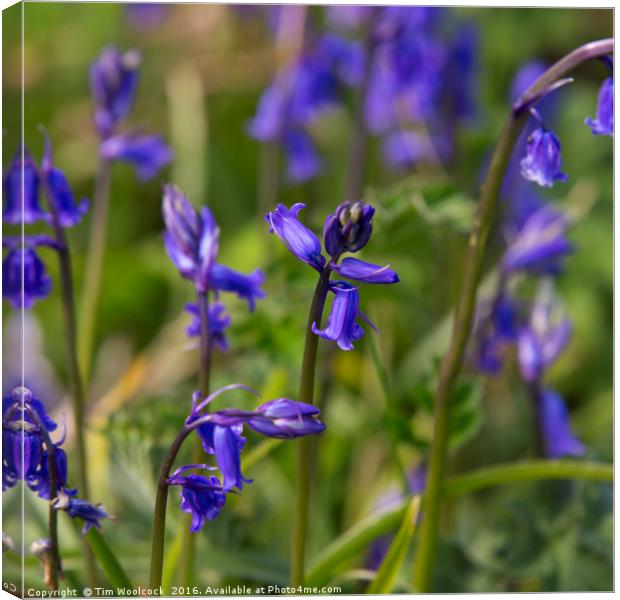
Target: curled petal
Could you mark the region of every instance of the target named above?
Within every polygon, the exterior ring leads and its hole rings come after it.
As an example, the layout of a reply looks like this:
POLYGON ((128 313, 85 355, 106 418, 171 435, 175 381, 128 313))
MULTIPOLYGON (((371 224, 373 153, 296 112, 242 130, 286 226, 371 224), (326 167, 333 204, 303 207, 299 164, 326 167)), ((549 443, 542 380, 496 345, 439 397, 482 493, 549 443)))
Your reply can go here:
POLYGON ((330 267, 341 276, 361 282, 379 284, 389 284, 399 282, 399 278, 396 272, 390 269, 389 266, 382 266, 370 263, 351 257, 346 257, 338 264, 333 265, 330 267))

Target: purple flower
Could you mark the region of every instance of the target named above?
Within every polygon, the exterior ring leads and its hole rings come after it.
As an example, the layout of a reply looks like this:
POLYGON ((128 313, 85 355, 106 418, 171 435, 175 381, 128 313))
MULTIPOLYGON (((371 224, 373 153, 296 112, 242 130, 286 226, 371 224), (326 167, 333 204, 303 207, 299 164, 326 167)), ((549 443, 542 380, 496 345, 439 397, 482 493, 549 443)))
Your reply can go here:
POLYGON ((325 248, 328 254, 335 260, 344 252, 355 252, 363 248, 369 240, 372 232, 372 221, 375 211, 374 207, 361 201, 351 202, 347 201, 340 204, 334 213, 328 216, 325 222, 323 232, 325 248))
POLYGON ((169 7, 162 3, 133 3, 124 5, 127 17, 136 29, 144 31, 152 30, 163 23, 168 13, 169 7))
POLYGON ((51 195, 50 201, 53 202, 58 218, 60 225, 65 228, 74 226, 80 222, 88 210, 89 204, 88 200, 84 199, 77 205, 66 177, 63 172, 54 166, 53 161, 51 143, 49 138, 46 134, 45 139, 45 151, 41 165, 43 174, 47 182, 51 195))
POLYGON ((555 308, 548 296, 551 292, 548 288, 543 288, 542 297, 537 299, 532 310, 529 325, 521 329, 518 338, 518 356, 521 373, 526 381, 531 382, 541 379, 545 370, 556 360, 569 342, 572 332, 572 325, 569 319, 565 317, 553 320, 552 312, 555 308))
POLYGON ((570 223, 566 215, 549 206, 543 206, 528 218, 515 238, 509 246, 503 258, 502 267, 504 272, 509 273, 521 270, 529 271, 540 274, 555 275, 559 274, 562 268, 561 261, 573 251, 573 246, 565 237, 566 231, 570 223))
POLYGON ((119 134, 108 138, 101 144, 100 149, 101 155, 108 160, 117 160, 131 164, 135 168, 138 178, 145 181, 155 177, 160 170, 172 160, 172 152, 160 135, 154 135, 119 134))
POLYGON ((553 133, 542 126, 533 132, 528 138, 525 157, 521 161, 521 174, 527 180, 535 182, 539 185, 545 187, 552 187, 555 181, 567 181, 567 176, 560 171, 562 162, 561 153, 561 146, 559 141, 553 133))
POLYGON ((425 139, 416 132, 412 131, 403 131, 399 130, 386 136, 382 142, 382 153, 388 165, 395 169, 402 169, 410 167, 418 163, 422 160, 432 157, 433 150, 425 139))
POLYGON ((213 290, 218 291, 222 291, 234 293, 239 297, 247 301, 249 310, 254 311, 256 300, 265 297, 265 292, 260 288, 264 281, 264 274, 260 269, 256 269, 251 273, 247 275, 243 274, 223 265, 217 263, 212 267, 211 280, 211 285, 213 290))
POLYGON ((320 410, 313 405, 282 398, 263 403, 256 410, 258 415, 249 419, 248 424, 254 430, 267 436, 282 439, 290 439, 302 436, 318 434, 325 430, 325 425, 319 420, 320 410))
POLYGON ((399 278, 396 272, 389 268, 389 266, 383 266, 370 263, 352 257, 348 257, 343 259, 340 263, 331 265, 331 268, 341 276, 361 282, 377 284, 390 284, 399 282, 399 278))
POLYGON ((218 243, 219 229, 210 210, 206 206, 198 213, 178 187, 171 185, 165 185, 164 190, 162 213, 166 225, 165 246, 169 256, 183 277, 193 280, 199 293, 206 293, 210 286, 211 271, 215 263, 219 247, 218 243))
POLYGON ((282 143, 287 155, 287 165, 286 174, 289 181, 295 183, 300 183, 314 178, 321 170, 321 161, 316 151, 312 140, 308 133, 302 129, 295 129, 287 132, 283 137, 282 143))
POLYGON ((3 185, 5 204, 2 217, 5 223, 11 224, 32 223, 38 220, 49 221, 50 215, 42 209, 39 203, 39 189, 40 183, 36 165, 28 151, 24 148, 24 160, 22 165, 21 149, 18 149, 9 166, 4 176, 3 185), (23 213, 22 210, 22 180, 23 184, 23 213))
POLYGON ((307 263, 318 271, 322 271, 325 265, 325 259, 321 253, 321 243, 315 234, 300 222, 297 215, 301 209, 305 208, 305 204, 295 203, 289 210, 284 204, 279 204, 275 210, 268 213, 265 218, 270 225, 270 233, 275 233, 282 241, 292 254, 302 261, 307 263))
POLYGON ((3 295, 16 309, 20 309, 22 305, 22 298, 25 309, 31 307, 36 301, 48 296, 52 287, 52 282, 46 271, 45 266, 33 248, 27 246, 23 248, 17 247, 10 249, 3 262, 2 267, 3 295), (22 283, 23 285, 23 297, 22 294, 22 283))
POLYGON ((92 63, 90 71, 90 79, 91 91, 95 104, 94 122, 101 136, 105 138, 112 134, 117 125, 129 112, 133 103, 138 80, 138 68, 140 64, 140 57, 137 51, 131 50, 123 54, 113 47, 109 47, 104 50, 96 61, 92 63))
POLYGON ((84 524, 81 532, 85 534, 92 528, 97 530, 101 530, 100 520, 108 518, 113 518, 107 512, 101 503, 96 504, 92 504, 84 500, 76 498, 72 498, 65 494, 61 493, 52 504, 53 508, 57 510, 63 510, 72 518, 78 518, 82 520, 84 524))
POLYGON ((169 485, 181 485, 181 510, 192 515, 192 523, 189 531, 195 532, 199 531, 207 520, 213 520, 218 516, 225 504, 226 494, 223 490, 219 479, 215 476, 205 477, 201 475, 191 473, 187 475, 181 475, 184 471, 194 466, 180 467, 168 480, 169 485))
POLYGON ((614 89, 613 78, 610 77, 604 80, 599 92, 597 108, 597 118, 593 119, 589 117, 585 119, 585 123, 591 130, 594 135, 608 135, 613 136, 614 116, 614 89))
MULTIPOLYGON (((76 494, 77 490, 67 488, 67 456, 63 449, 59 447, 64 440, 64 436, 63 439, 55 444, 55 452, 56 470, 55 479, 57 492, 62 491, 68 496, 72 496, 76 494)), ((49 454, 44 450, 41 458, 39 471, 37 473, 36 481, 29 485, 30 489, 37 492, 40 498, 49 499, 51 498, 50 490, 49 454)))
MULTIPOLYGON (((226 330, 229 326, 231 322, 231 317, 225 314, 226 308, 221 302, 209 303, 209 310, 208 319, 210 336, 212 341, 220 350, 225 351, 228 349, 228 342, 226 336, 226 330)), ((187 336, 193 337, 200 336, 201 332, 201 323, 198 305, 194 303, 189 303, 185 305, 185 310, 193 315, 193 319, 186 329, 187 336)))
POLYGON ((561 396, 552 390, 548 389, 542 392, 540 411, 541 427, 543 433, 546 457, 557 458, 568 455, 577 456, 585 455, 585 448, 583 444, 572 432, 567 408, 561 396))
POLYGON ((356 321, 361 315, 359 308, 359 292, 357 288, 343 281, 335 281, 330 283, 330 289, 335 295, 326 327, 322 331, 317 323, 312 323, 312 331, 319 336, 336 342, 342 350, 353 350, 353 343, 359 340, 363 335, 363 329, 356 321))

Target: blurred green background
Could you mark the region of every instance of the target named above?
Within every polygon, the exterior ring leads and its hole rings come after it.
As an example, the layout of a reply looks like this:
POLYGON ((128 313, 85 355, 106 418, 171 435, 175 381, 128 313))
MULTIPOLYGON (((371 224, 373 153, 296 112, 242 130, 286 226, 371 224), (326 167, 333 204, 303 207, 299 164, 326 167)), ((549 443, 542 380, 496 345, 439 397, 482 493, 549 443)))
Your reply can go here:
MULTIPOLYGON (((307 308, 314 283, 314 272, 294 260, 267 230, 258 198, 260 147, 244 129, 274 71, 271 33, 260 14, 242 18, 226 5, 168 5, 163 21, 149 30, 134 27, 123 4, 24 4, 25 143, 36 158, 42 154, 41 122, 51 132, 57 165, 65 171, 78 197, 92 197, 98 142, 92 123, 87 69, 105 45, 140 49, 142 64, 137 102, 130 116, 130 126, 164 134, 175 153, 174 163, 152 182, 140 183, 128 166, 115 165, 112 178, 111 215, 89 404, 92 496, 118 518, 104 523, 104 534, 135 583, 145 583, 148 570, 151 519, 158 464, 188 411, 197 359, 182 331, 189 320, 182 306, 193 298, 190 284, 178 276, 162 246, 161 190, 163 182, 174 181, 197 206, 208 203, 220 225, 220 261, 244 272, 259 267, 265 271, 267 296, 250 315, 241 300, 225 298, 233 319, 229 352, 215 354, 213 387, 240 381, 261 391, 264 397, 296 396, 307 308)), ((319 387, 329 394, 312 508, 308 554, 311 560, 332 540, 371 511, 399 482, 391 445, 407 468, 421 461, 433 427, 429 401, 434 365, 446 345, 446 322, 459 290, 463 252, 482 167, 508 111, 508 87, 519 66, 533 58, 552 62, 583 42, 612 35, 612 11, 598 10, 451 8, 452 13, 480 29, 478 116, 459 130, 456 158, 448 168, 395 173, 385 169, 373 142, 366 180, 367 198, 377 202, 376 231, 363 257, 392 267, 402 276, 399 286, 362 289, 362 308, 378 326, 378 336, 368 331, 353 352, 328 353, 321 343, 319 387), (389 382, 387 399, 371 354, 374 343, 389 382)), ((446 504, 438 565, 436 591, 610 590, 612 586, 612 490, 607 484, 561 482, 495 488, 446 504)), ((612 142, 592 136, 582 119, 593 114, 604 68, 593 62, 577 69, 575 83, 560 92, 555 129, 563 144, 564 169, 571 179, 544 195, 560 203, 588 208, 569 235, 577 247, 556 287, 576 328, 573 339, 547 379, 567 400, 575 433, 584 441, 589 459, 612 460, 612 142)), ((294 443, 280 445, 247 473, 255 482, 229 501, 221 516, 197 534, 200 584, 285 583, 293 493, 294 443)), ((512 364, 499 379, 465 377, 461 419, 449 468, 454 472, 532 455, 533 434, 527 393, 512 364)), ((69 460, 73 441, 66 387, 65 351, 58 295, 54 294, 26 314, 26 378, 56 415, 67 413, 69 460)), ((318 233, 323 219, 342 199, 352 126, 351 97, 344 107, 327 116, 314 131, 326 165, 325 173, 309 185, 289 186, 283 181, 277 198, 283 203, 308 202, 306 220, 318 233)), ((3 164, 5 168, 20 141, 20 6, 3 12, 3 164)), ((19 314, 3 303, 3 392, 11 388, 18 376, 19 314)), ((81 547, 76 533, 61 514, 61 544, 66 582, 82 582, 81 547)), ((26 491, 25 545, 45 535, 45 503, 26 491)), ((90 221, 69 231, 77 290, 81 288, 90 221)), ((361 555, 333 580, 349 593, 366 589, 361 555)), ((4 529, 19 543, 19 489, 4 493, 4 529)), ((182 522, 177 489, 169 501, 167 549, 172 550, 182 522)), ((26 556, 26 583, 42 587, 42 574, 35 557, 26 556)), ((4 556, 5 581, 19 581, 19 556, 11 552, 4 556)), ((253 406, 245 394, 231 394, 217 405, 253 406)), ((488 263, 490 270, 502 249, 501 236, 496 235, 488 263)), ((58 267, 49 252, 44 257, 56 285, 58 267)), ((409 590, 405 569, 396 591, 409 590)), ((311 7, 312 17, 321 22, 323 8, 311 7)), ((249 432, 248 448, 261 441, 249 432)))

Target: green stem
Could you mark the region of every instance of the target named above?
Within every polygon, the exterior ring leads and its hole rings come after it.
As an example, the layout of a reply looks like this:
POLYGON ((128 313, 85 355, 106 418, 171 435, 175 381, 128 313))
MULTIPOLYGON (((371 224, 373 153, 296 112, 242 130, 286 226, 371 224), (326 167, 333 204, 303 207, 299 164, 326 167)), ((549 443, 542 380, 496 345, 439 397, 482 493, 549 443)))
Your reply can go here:
POLYGON ((463 356, 469 336, 486 243, 492 223, 499 192, 513 147, 528 117, 528 111, 521 108, 536 99, 550 85, 584 61, 613 52, 613 40, 609 39, 591 43, 578 48, 550 67, 525 93, 507 119, 492 157, 490 165, 481 189, 477 215, 469 239, 468 250, 465 260, 462 288, 456 307, 450 343, 441 365, 435 400, 434 434, 430 452, 429 467, 423 517, 413 575, 414 589, 419 592, 429 592, 436 558, 439 515, 449 433, 449 405, 455 381, 462 365, 463 356))
MULTIPOLYGON (((292 534, 291 557, 291 572, 290 579, 292 587, 303 584, 304 574, 305 543, 307 526, 310 490, 310 475, 311 449, 310 438, 303 437, 297 441, 296 490, 296 496, 292 534)), ((306 331, 304 351, 300 378, 299 401, 313 405, 316 361, 318 343, 318 337, 312 332, 312 323, 320 325, 328 289, 328 284, 331 272, 328 264, 321 273, 318 280, 310 308, 306 331)))
MULTIPOLYGON (((613 482, 613 465, 609 464, 569 459, 561 460, 531 460, 485 467, 445 480, 443 487, 443 496, 454 498, 491 486, 548 479, 576 479, 605 482, 613 482)), ((376 539, 395 530, 402 521, 410 498, 406 496, 397 504, 379 513, 371 514, 345 532, 327 547, 315 562, 309 568, 306 581, 306 585, 319 586, 327 584, 338 572, 339 567, 361 553, 376 539)))
POLYGON ((152 589, 158 589, 161 585, 164 553, 166 512, 168 492, 168 480, 170 472, 182 443, 192 430, 190 427, 184 426, 180 431, 172 444, 164 461, 157 484, 153 522, 151 558, 149 587, 152 589))
POLYGON ((85 278, 83 287, 80 317, 80 333, 79 358, 83 371, 84 381, 89 382, 92 359, 94 339, 104 260, 109 208, 110 162, 101 157, 99 168, 95 182, 90 237, 90 243, 85 270, 85 278))
MULTIPOLYGON (((85 400, 83 382, 78 360, 77 345, 76 316, 71 260, 68 242, 65 232, 60 223, 58 212, 54 199, 54 195, 44 174, 39 173, 39 179, 42 183, 51 217, 51 222, 55 238, 59 248, 57 252, 59 263, 60 285, 69 375, 69 382, 74 411, 75 431, 77 446, 78 482, 81 497, 87 501, 90 497, 90 490, 87 471, 87 450, 85 428, 85 400)), ((95 585, 97 581, 97 574, 93 554, 85 544, 84 553, 89 584, 95 585)))
POLYGON ((125 590, 125 593, 133 589, 133 585, 123 569, 115 555, 108 546, 102 534, 95 529, 91 528, 84 536, 92 551, 102 568, 109 581, 117 593, 119 589, 125 590))
MULTIPOLYGON (((201 327, 198 375, 199 390, 204 397, 208 396, 210 387, 211 355, 212 346, 209 325, 209 302, 207 293, 199 293, 197 300, 201 327)), ((193 570, 195 559, 196 536, 190 530, 192 514, 184 515, 181 546, 179 581, 181 586, 188 586, 192 584, 193 570)), ((201 440, 196 438, 192 452, 192 464, 201 463, 204 452, 202 446, 201 440)))

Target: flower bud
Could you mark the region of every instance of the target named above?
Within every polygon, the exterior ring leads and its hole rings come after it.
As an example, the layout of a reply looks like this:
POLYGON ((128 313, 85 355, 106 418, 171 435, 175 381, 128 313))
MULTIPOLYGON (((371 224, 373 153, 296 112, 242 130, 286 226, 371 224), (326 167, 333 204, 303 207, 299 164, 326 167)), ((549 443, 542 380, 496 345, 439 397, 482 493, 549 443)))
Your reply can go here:
POLYGON ((369 240, 372 232, 372 219, 375 211, 373 207, 360 201, 352 202, 347 201, 339 205, 335 212, 327 218, 324 228, 324 238, 325 248, 332 258, 336 258, 345 252, 356 252, 365 246, 369 240))

